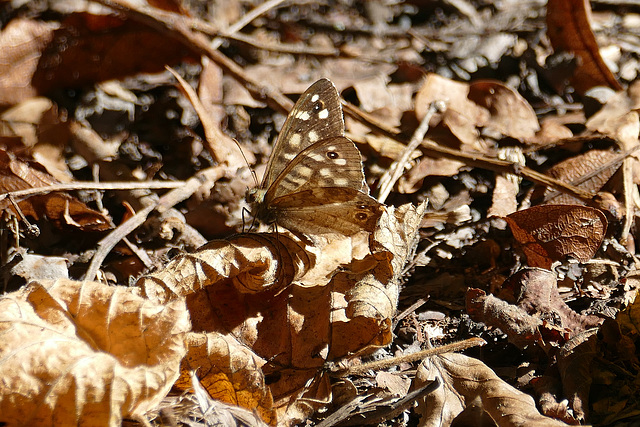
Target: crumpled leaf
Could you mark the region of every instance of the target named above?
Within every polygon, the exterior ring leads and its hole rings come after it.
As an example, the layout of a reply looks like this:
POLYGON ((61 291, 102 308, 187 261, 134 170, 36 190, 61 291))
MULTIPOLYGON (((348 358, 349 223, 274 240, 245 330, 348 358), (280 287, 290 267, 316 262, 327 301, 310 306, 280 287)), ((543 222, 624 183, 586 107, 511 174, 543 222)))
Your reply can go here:
POLYGON ((492 370, 480 361, 461 354, 450 353, 427 358, 418 368, 412 389, 419 388, 438 378, 442 385, 419 402, 417 412, 421 413, 420 426, 447 426, 468 406, 479 401, 482 407, 499 427, 514 426, 565 426, 563 422, 546 417, 539 413, 532 397, 519 391, 499 378, 492 370))
POLYGON ((510 277, 503 286, 499 294, 502 299, 489 295, 478 289, 470 289, 467 294, 467 310, 472 319, 499 328, 508 335, 509 341, 521 348, 536 342, 542 345, 549 342, 563 343, 572 336, 599 325, 603 321, 599 317, 591 315, 582 315, 572 310, 562 299, 557 290, 557 280, 555 274, 548 270, 537 268, 525 268, 510 277))
POLYGON ((582 94, 592 87, 599 86, 607 86, 619 91, 622 88, 601 57, 598 45, 595 36, 591 30, 591 11, 588 0, 550 0, 547 5, 547 33, 555 52, 570 52, 580 58, 575 71, 571 79, 571 83, 578 93, 582 94))
POLYGON ((517 92, 500 82, 489 80, 477 81, 470 84, 468 98, 472 101, 488 110, 491 115, 485 126, 494 129, 503 135, 522 140, 534 137, 540 126, 535 112, 529 103, 517 92))
POLYGON ((53 281, 34 282, 18 291, 3 296, 0 300, 0 383, 0 421, 12 425, 79 425, 85 423, 118 426, 124 417, 140 417, 151 408, 155 407, 170 389, 179 374, 179 365, 186 352, 184 337, 190 326, 184 301, 176 300, 162 306, 142 298, 131 288, 105 286, 99 282, 53 281))
MULTIPOLYGON (((601 150, 593 149, 588 151, 566 159, 557 163, 547 170, 548 175, 560 181, 570 183, 574 183, 583 190, 594 194, 600 191, 618 169, 620 165, 614 164, 602 169, 605 164, 616 157, 616 153, 611 150, 601 150), (582 177, 600 168, 600 172, 591 178, 582 181, 582 177)), ((567 194, 559 193, 548 200, 554 204, 576 204, 581 201, 567 194)), ((543 195, 538 193, 549 193, 552 191, 547 188, 538 188, 533 196, 533 200, 543 195)))
POLYGON ((183 363, 183 367, 180 378, 176 381, 175 388, 182 390, 190 390, 192 386, 192 378, 191 369, 197 368, 197 375, 203 379, 199 384, 207 390, 212 398, 227 403, 243 407, 257 413, 263 421, 269 424, 275 424, 275 413, 273 409, 273 399, 269 389, 265 385, 265 379, 260 368, 265 362, 231 336, 213 332, 206 334, 190 334, 188 338, 189 347, 188 354, 183 363))
MULTIPOLYGON (((396 210, 386 208, 372 237, 367 233, 325 241, 317 236, 311 245, 283 231, 278 234, 249 234, 209 243, 196 253, 177 257, 161 272, 141 278, 137 285, 153 300, 166 301, 185 295, 195 332, 220 333, 223 340, 240 343, 255 354, 255 360, 268 361, 263 365, 236 361, 232 351, 219 360, 221 352, 212 355, 204 365, 226 366, 260 372, 259 377, 268 378, 268 389, 254 395, 268 396, 268 390, 273 396, 278 423, 289 424, 300 421, 332 399, 329 379, 322 368, 326 362, 387 345, 391 340, 391 321, 396 309, 399 291, 398 281, 403 266, 417 244, 416 231, 424 214, 424 204, 417 209, 408 205, 396 210)), ((198 369, 200 381, 210 393, 219 393, 214 380, 198 369)), ((268 408, 257 398, 250 402, 251 408, 268 408)), ((252 377, 257 373, 233 371, 237 378, 252 377)))
MULTIPOLYGON (((8 26, 0 33, 0 73, 5 76, 0 83, 0 105, 12 104, 33 96, 61 88, 85 86, 97 82, 138 73, 161 71, 166 64, 174 64, 188 58, 196 58, 186 45, 140 22, 123 19, 108 10, 102 14, 96 9, 92 9, 92 13, 87 13, 81 4, 76 13, 71 13, 68 9, 64 11, 64 18, 61 23, 44 22, 32 19, 11 19, 8 26)), ((76 4, 68 2, 67 7, 73 8, 76 4)))
MULTIPOLYGON (((53 192, 47 194, 21 198, 16 202, 25 215, 37 219, 46 216, 57 226, 72 226, 87 231, 104 231, 111 227, 110 219, 98 211, 94 210, 75 198, 65 193, 53 192)), ((0 149, 0 193, 27 189, 37 187, 44 187, 59 183, 56 179, 44 171, 40 170, 37 164, 18 159, 12 154, 0 149)), ((14 208, 4 196, 0 201, 0 209, 8 209, 14 211, 14 208)))
POLYGON ((575 205, 544 205, 530 208, 513 213, 504 218, 507 222, 516 240, 520 243, 527 258, 529 266, 549 269, 554 261, 562 260, 567 256, 571 256, 581 262, 586 262, 592 258, 603 241, 607 226, 607 219, 600 210, 590 207, 575 205))

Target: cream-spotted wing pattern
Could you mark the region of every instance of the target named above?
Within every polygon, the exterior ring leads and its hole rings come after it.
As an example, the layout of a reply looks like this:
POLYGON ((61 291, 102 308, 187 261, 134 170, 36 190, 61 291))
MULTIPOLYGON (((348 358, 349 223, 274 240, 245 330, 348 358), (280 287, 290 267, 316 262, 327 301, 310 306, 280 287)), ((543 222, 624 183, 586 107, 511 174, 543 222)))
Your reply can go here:
POLYGON ((353 142, 344 136, 344 124, 339 95, 333 84, 328 79, 320 79, 304 92, 288 116, 276 142, 260 187, 251 191, 248 198, 256 204, 255 217, 267 223, 275 223, 292 231, 307 234, 337 233, 349 236, 363 230, 372 232, 382 211, 382 205, 369 196, 360 153, 353 142))

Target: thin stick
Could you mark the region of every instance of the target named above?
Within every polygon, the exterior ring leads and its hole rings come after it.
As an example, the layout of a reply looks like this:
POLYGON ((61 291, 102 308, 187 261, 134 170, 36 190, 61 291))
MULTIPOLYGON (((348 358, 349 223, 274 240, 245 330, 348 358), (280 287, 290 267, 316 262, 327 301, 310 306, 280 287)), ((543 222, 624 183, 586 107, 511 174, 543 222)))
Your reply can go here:
MULTIPOLYGON (((237 32, 243 28, 259 16, 276 7, 285 0, 271 0, 257 6, 246 14, 234 24, 230 26, 226 32, 231 35, 237 32)), ((219 37, 216 37, 211 44, 212 49, 217 49, 223 44, 223 39, 219 37)))
POLYGON ((379 203, 384 203, 395 184, 402 175, 411 155, 418 147, 422 142, 429 128, 429 123, 434 114, 439 110, 443 109, 441 101, 435 101, 430 104, 427 112, 421 122, 419 126, 415 131, 411 139, 400 156, 390 167, 380 179, 380 185, 378 199, 379 203))
POLYGON ((146 182, 104 182, 100 183, 94 182, 76 182, 65 184, 53 184, 48 186, 31 188, 23 190, 19 190, 0 194, 0 201, 10 197, 21 198, 28 196, 57 192, 77 190, 116 190, 120 191, 124 190, 145 189, 168 189, 179 188, 185 185, 185 181, 150 181, 146 182))
POLYGON ((152 211, 157 210, 162 213, 173 206, 190 197, 202 184, 203 180, 213 182, 217 181, 224 176, 224 171, 222 167, 218 166, 203 170, 183 183, 181 187, 172 190, 158 199, 156 203, 148 206, 142 209, 129 219, 116 228, 98 243, 96 252, 85 275, 85 280, 94 280, 99 269, 106 257, 115 245, 144 222, 152 211))
POLYGON ((375 361, 351 367, 337 369, 332 372, 332 376, 341 377, 352 375, 362 375, 371 370, 375 371, 398 365, 402 363, 411 363, 433 356, 456 351, 461 351, 472 347, 485 345, 486 341, 481 338, 475 337, 465 340, 444 345, 439 347, 422 350, 415 353, 397 357, 375 361))
POLYGON ((40 230, 38 226, 30 223, 22 211, 19 207, 14 198, 10 193, 8 197, 15 210, 21 221, 25 224, 26 228, 25 234, 30 238, 37 238, 40 234, 40 230))

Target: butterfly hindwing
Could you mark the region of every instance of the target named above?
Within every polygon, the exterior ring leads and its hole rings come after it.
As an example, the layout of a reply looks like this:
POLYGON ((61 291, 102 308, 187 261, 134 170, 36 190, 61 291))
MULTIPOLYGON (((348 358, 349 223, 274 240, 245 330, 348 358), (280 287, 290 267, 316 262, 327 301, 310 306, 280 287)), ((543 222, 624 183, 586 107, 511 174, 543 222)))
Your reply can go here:
POLYGON ((368 195, 350 188, 338 187, 328 187, 311 189, 278 199, 282 204, 274 213, 274 220, 279 224, 292 231, 298 231, 309 234, 318 234, 336 232, 346 236, 352 235, 362 230, 373 232, 382 213, 382 205, 368 195))
POLYGON ((302 151, 320 140, 344 135, 344 123, 340 101, 338 93, 332 82, 327 79, 321 79, 308 88, 299 98, 286 120, 274 146, 261 187, 267 190, 282 172, 285 167, 302 151))

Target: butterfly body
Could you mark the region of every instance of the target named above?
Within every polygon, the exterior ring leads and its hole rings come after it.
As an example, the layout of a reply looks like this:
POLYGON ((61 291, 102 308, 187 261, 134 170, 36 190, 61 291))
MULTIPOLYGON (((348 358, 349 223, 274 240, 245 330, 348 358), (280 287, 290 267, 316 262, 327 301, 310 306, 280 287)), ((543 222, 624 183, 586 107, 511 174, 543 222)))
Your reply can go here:
POLYGON ((322 79, 312 85, 299 99, 287 119, 273 149, 262 184, 248 196, 258 205, 254 215, 266 223, 275 223, 295 232, 316 234, 335 233, 349 236, 363 230, 372 232, 381 213, 381 205, 368 195, 368 187, 365 182, 361 156, 355 144, 344 136, 344 124, 340 102, 336 89, 328 79, 322 79))

